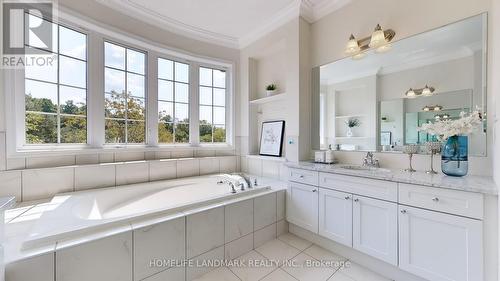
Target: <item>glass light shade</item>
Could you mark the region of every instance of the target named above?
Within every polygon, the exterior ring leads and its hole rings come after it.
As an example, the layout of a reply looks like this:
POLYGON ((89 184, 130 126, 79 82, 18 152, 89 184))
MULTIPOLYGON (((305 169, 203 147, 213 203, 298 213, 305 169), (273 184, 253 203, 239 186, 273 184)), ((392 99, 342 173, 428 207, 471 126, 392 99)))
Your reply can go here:
POLYGON ((369 45, 370 48, 378 48, 388 44, 386 43, 388 43, 385 37, 384 31, 379 27, 381 26, 377 26, 377 27, 373 33, 372 34, 371 39, 369 45))
POLYGON ((413 89, 409 88, 411 89, 407 91, 405 95, 407 98, 415 98, 416 96, 416 94, 413 89))
POLYGON ((427 106, 426 105, 423 109, 423 111, 430 111, 430 108, 427 106))
POLYGON ((442 110, 442 106, 435 106, 433 110, 436 111, 441 111, 442 110))
POLYGON ((351 36, 347 44, 345 49, 345 53, 348 55, 354 55, 360 52, 361 49, 360 48, 357 40, 352 36, 351 36))
POLYGON ((422 91, 422 95, 425 96, 432 96, 433 94, 433 93, 429 87, 427 85, 422 91))
POLYGON ((359 60, 365 57, 365 53, 358 53, 352 56, 353 61, 354 60, 359 60))

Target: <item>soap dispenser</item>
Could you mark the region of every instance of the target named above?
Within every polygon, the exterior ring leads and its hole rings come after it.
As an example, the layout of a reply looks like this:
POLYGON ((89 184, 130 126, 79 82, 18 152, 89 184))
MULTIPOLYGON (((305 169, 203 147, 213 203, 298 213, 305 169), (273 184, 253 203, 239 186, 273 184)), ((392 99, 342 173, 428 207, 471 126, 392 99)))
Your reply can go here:
POLYGON ((333 164, 335 162, 334 151, 332 150, 332 146, 330 143, 329 148, 325 153, 325 163, 329 164, 333 164))

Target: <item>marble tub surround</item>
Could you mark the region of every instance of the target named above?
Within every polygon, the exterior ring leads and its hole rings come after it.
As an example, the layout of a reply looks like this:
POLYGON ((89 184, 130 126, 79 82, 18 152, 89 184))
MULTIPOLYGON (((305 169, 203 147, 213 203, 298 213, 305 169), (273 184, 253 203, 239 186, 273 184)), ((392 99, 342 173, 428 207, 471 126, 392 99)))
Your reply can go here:
POLYGON ((210 173, 231 173, 239 170, 237 156, 211 156, 210 157, 188 158, 177 158, 154 160, 143 160, 133 161, 75 165, 58 167, 29 169, 10 171, 0 171, 0 196, 15 196, 17 202, 38 200, 53 197, 56 193, 78 191, 82 190, 116 186, 126 184, 172 179, 190 176, 197 176, 210 173), (209 170, 206 165, 210 165, 209 170))
MULTIPOLYGON (((32 205, 21 203, 19 208, 13 209, 8 211, 6 222, 6 236, 5 259, 7 266, 7 276, 17 276, 12 270, 19 272, 20 264, 31 264, 38 259, 42 260, 48 255, 53 255, 63 249, 71 249, 81 247, 92 241, 99 241, 108 237, 117 237, 121 235, 139 229, 149 229, 160 223, 181 219, 185 219, 187 223, 191 223, 198 230, 190 232, 189 225, 186 231, 187 243, 190 254, 186 258, 193 258, 211 251, 215 251, 214 247, 222 247, 222 257, 238 255, 243 250, 251 246, 250 250, 256 245, 261 245, 267 241, 275 238, 277 234, 286 231, 288 227, 284 219, 285 183, 278 181, 259 178, 259 183, 263 185, 272 185, 272 189, 261 193, 235 198, 230 198, 225 201, 192 208, 169 214, 159 215, 148 218, 142 218, 128 222, 122 225, 115 225, 111 228, 99 229, 83 235, 55 243, 27 250, 22 250, 22 245, 30 233, 42 213, 53 208, 50 202, 39 202, 32 205), (207 239, 211 234, 204 233, 198 225, 207 219, 213 222, 222 222, 222 230, 212 227, 218 236, 211 244, 207 239), (246 220, 240 220, 238 214, 244 214, 246 220), (254 210, 268 210, 268 213, 260 212, 254 212, 254 210), (194 232, 203 235, 199 237, 192 236, 194 232), (245 229, 249 231, 239 231, 245 229)), ((13 279, 8 280, 31 280, 31 279, 13 279)))
POLYGON ((362 170, 358 170, 341 168, 347 164, 321 164, 304 161, 298 163, 286 162, 287 167, 321 172, 355 176, 389 181, 427 186, 432 187, 443 188, 494 195, 498 195, 498 188, 492 177, 484 176, 478 176, 470 175, 458 178, 447 176, 443 174, 438 174, 434 175, 419 171, 411 173, 396 169, 362 170))

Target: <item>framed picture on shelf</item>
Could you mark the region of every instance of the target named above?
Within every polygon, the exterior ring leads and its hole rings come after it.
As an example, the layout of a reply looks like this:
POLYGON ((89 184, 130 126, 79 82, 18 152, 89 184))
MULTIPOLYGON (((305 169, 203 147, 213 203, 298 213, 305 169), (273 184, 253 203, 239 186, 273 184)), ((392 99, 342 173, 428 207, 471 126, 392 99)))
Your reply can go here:
POLYGON ((267 121, 262 123, 259 154, 264 156, 268 156, 281 157, 282 153, 282 149, 283 143, 285 122, 283 119, 278 121, 267 121))
POLYGON ((390 131, 381 131, 380 140, 380 145, 390 145, 392 142, 392 132, 390 131))

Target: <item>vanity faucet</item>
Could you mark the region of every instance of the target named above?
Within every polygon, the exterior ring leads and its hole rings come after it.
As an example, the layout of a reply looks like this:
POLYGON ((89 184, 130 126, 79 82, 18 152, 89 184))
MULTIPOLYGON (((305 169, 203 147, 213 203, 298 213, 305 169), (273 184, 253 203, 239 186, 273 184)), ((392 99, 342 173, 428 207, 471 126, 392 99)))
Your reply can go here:
POLYGON ((363 159, 363 166, 366 167, 373 167, 380 168, 379 160, 378 159, 374 159, 374 154, 371 152, 367 152, 366 156, 363 159))

